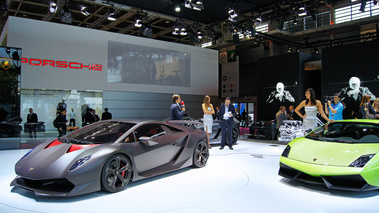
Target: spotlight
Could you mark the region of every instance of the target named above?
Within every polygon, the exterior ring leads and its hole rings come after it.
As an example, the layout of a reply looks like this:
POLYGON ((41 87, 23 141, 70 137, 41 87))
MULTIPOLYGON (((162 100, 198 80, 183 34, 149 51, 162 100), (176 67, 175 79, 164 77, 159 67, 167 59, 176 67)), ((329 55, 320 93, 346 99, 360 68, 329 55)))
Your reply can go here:
POLYGON ((196 0, 196 5, 192 8, 195 10, 200 10, 198 11, 204 10, 204 6, 202 2, 203 1, 198 0, 197 2, 196 0))
POLYGON ((51 13, 55 13, 57 10, 57 4, 54 2, 50 2, 50 8, 49 9, 51 13))
POLYGON ((135 20, 135 25, 134 23, 135 27, 141 27, 142 26, 141 19, 138 15, 135 20))
POLYGON ((231 8, 228 10, 229 17, 233 19, 237 17, 238 15, 235 9, 231 8))
POLYGON ((291 53, 292 51, 292 47, 290 45, 287 50, 288 53, 291 53))
POLYGON ((58 15, 61 21, 61 22, 69 24, 73 23, 72 22, 72 17, 71 12, 67 5, 66 5, 60 10, 58 15))
POLYGON ((151 37, 153 35, 152 28, 151 26, 142 25, 140 29, 139 30, 142 34, 143 36, 147 37, 151 37))
POLYGON ((91 14, 87 11, 87 7, 85 6, 80 6, 81 9, 80 10, 83 15, 88 16, 91 14))
POLYGON ((174 8, 175 12, 181 12, 181 3, 177 2, 175 3, 174 4, 174 8))
POLYGON ((180 26, 178 20, 176 20, 176 22, 174 26, 174 28, 172 32, 173 35, 179 35, 180 31, 180 26))
POLYGON ((199 30, 198 29, 197 34, 198 39, 202 39, 202 32, 199 30))
POLYGON ((319 51, 317 47, 316 47, 314 48, 313 49, 313 53, 315 54, 319 54, 319 51))
POLYGON ((184 36, 187 35, 187 32, 185 27, 183 25, 180 31, 180 35, 184 36))
POLYGON ((112 21, 116 21, 116 17, 114 15, 114 10, 115 9, 111 8, 110 7, 109 12, 108 20, 112 21))

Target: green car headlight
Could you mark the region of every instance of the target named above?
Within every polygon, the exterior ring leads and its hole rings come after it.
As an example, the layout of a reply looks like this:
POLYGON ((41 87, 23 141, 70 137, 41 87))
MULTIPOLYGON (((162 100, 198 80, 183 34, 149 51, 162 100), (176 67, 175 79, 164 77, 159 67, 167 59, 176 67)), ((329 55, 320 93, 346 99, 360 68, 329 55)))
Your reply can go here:
POLYGON ((364 167, 367 163, 375 154, 371 154, 367 155, 363 155, 361 156, 350 164, 349 167, 364 167))
POLYGON ((281 156, 289 158, 288 157, 289 153, 291 148, 288 144, 287 146, 283 152, 281 156))

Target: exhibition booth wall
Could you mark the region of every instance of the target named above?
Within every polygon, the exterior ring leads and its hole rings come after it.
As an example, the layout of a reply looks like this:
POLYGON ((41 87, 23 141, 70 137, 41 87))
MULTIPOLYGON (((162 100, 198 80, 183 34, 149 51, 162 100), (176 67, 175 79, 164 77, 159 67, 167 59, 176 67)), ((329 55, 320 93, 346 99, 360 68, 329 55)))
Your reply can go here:
POLYGON ((284 105, 288 108, 291 105, 296 106, 305 99, 304 93, 307 88, 313 88, 316 93, 316 99, 320 100, 324 104, 326 100, 336 93, 340 93, 344 102, 346 103, 346 109, 357 111, 360 103, 364 94, 370 94, 372 102, 379 93, 379 74, 378 70, 379 64, 378 58, 379 54, 377 50, 379 47, 379 42, 376 40, 352 44, 348 44, 341 46, 322 48, 322 54, 292 53, 259 59, 257 65, 258 69, 257 74, 258 100, 257 121, 270 121, 275 119, 275 115, 278 111, 280 106, 284 105), (312 62, 316 62, 314 67, 309 66, 312 62), (352 85, 352 81, 356 81, 356 86, 352 85), (353 90, 356 91, 353 96, 353 90))
POLYGON ((349 87, 349 82, 352 76, 360 79, 360 86, 368 88, 374 95, 379 96, 379 51, 378 53, 379 45, 378 39, 373 41, 365 42, 328 48, 323 49, 322 60, 323 71, 322 74, 322 93, 324 96, 329 95, 333 95, 333 93, 340 92, 344 88, 349 87))
POLYGON ((55 129, 52 125, 57 104, 65 97, 68 110, 74 108, 77 115, 76 120, 80 120, 80 107, 84 104, 88 104, 91 108, 95 108, 97 114, 101 115, 102 109, 107 107, 114 117, 121 118, 130 118, 163 119, 168 117, 172 94, 178 93, 186 103, 187 114, 193 117, 202 117, 201 104, 205 95, 210 95, 214 102, 218 95, 218 51, 191 46, 126 35, 91 29, 14 17, 9 17, 1 35, 2 45, 22 48, 21 86, 20 90, 21 96, 21 117, 26 120, 27 109, 32 108, 46 123, 46 129, 55 129))

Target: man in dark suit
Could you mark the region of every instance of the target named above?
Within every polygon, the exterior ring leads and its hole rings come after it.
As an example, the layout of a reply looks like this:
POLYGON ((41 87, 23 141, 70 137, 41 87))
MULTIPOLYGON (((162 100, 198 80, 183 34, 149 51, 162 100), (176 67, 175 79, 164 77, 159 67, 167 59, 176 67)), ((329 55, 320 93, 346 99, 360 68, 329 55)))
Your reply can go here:
POLYGON ((221 144, 220 150, 224 149, 224 147, 226 143, 226 136, 228 133, 228 144, 230 149, 233 150, 233 145, 232 138, 234 122, 233 117, 237 116, 236 115, 235 109, 233 105, 229 102, 231 102, 230 96, 225 99, 225 103, 220 106, 219 117, 221 128, 222 133, 221 144))
POLYGON ((102 116, 101 120, 105 120, 112 119, 112 115, 109 111, 108 113, 108 108, 105 108, 103 114, 102 112, 102 116))
POLYGON ((292 105, 290 105, 289 108, 287 115, 288 115, 289 120, 300 120, 300 117, 298 115, 294 110, 294 106, 292 105))
POLYGON ((66 134, 67 132, 67 122, 66 115, 67 111, 66 109, 62 109, 60 113, 53 122, 55 128, 56 127, 58 129, 59 135, 58 137, 60 137, 66 134))
POLYGON ((36 113, 34 113, 32 108, 29 108, 29 112, 30 112, 27 117, 27 125, 29 133, 29 137, 32 138, 34 135, 35 139, 37 137, 36 132, 36 124, 38 121, 38 117, 36 113), (32 134, 33 132, 33 136, 32 134))
POLYGON ((180 106, 181 99, 179 95, 178 94, 174 94, 172 98, 173 103, 170 108, 170 119, 173 120, 183 120, 183 116, 185 112, 185 108, 184 106, 180 106))
POLYGON ((85 115, 84 118, 84 122, 85 122, 84 126, 92 123, 96 122, 94 113, 92 112, 94 111, 91 107, 85 115))

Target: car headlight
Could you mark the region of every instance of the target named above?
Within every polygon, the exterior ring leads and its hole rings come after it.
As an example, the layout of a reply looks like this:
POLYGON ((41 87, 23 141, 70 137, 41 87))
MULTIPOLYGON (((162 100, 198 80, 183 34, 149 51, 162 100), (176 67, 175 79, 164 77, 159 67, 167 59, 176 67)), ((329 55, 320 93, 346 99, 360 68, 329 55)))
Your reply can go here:
POLYGON ((364 167, 367 163, 375 154, 371 154, 367 155, 363 155, 358 158, 349 165, 349 167, 364 167))
POLYGON ((287 157, 287 159, 290 152, 291 148, 288 144, 287 146, 283 152, 281 156, 286 157, 287 157))
POLYGON ((73 163, 74 164, 70 167, 69 171, 71 171, 82 165, 86 162, 91 158, 91 155, 87 155, 89 156, 86 156, 82 158, 81 158, 73 163))

